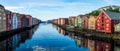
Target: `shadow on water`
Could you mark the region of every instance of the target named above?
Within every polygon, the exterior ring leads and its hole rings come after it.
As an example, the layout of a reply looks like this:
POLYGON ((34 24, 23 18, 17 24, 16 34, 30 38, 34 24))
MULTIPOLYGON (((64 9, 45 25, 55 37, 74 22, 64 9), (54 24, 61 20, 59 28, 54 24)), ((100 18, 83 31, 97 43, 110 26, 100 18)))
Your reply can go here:
POLYGON ((59 33, 65 35, 63 36, 68 36, 72 39, 73 39, 76 45, 80 48, 82 47, 90 49, 88 50, 90 51, 120 51, 120 40, 116 40, 103 38, 95 37, 88 37, 86 36, 80 35, 80 33, 75 32, 71 32, 64 30, 61 28, 57 26, 53 25, 55 28, 56 26, 56 28, 59 33))
POLYGON ((39 25, 36 25, 35 27, 30 30, 27 30, 23 32, 18 33, 13 35, 7 36, 1 39, 0 40, 0 51, 11 51, 15 49, 20 46, 20 44, 25 42, 27 40, 31 39, 34 33, 37 29, 39 25))

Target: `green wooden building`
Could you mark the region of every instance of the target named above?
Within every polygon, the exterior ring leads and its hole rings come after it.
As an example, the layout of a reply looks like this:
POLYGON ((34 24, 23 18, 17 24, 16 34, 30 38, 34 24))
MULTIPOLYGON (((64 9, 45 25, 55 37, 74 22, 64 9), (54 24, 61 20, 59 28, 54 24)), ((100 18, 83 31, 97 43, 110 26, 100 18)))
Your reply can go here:
POLYGON ((78 28, 82 28, 82 20, 80 16, 77 16, 75 19, 75 27, 78 28))
POLYGON ((120 32, 120 23, 116 24, 114 27, 114 31, 116 32, 120 32))
POLYGON ((70 26, 74 26, 75 22, 75 20, 76 16, 70 16, 68 20, 69 20, 69 24, 70 26))

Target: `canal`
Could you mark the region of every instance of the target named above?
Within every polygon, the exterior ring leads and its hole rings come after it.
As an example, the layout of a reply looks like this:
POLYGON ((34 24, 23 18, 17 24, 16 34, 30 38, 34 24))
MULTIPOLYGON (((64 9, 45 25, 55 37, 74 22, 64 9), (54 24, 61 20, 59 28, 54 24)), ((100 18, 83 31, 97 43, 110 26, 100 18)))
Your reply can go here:
POLYGON ((114 48, 114 51, 118 51, 120 50, 119 46, 110 45, 114 43, 112 43, 99 41, 89 39, 85 37, 82 37, 73 32, 68 32, 56 26, 49 23, 42 23, 39 25, 34 27, 33 29, 18 33, 13 36, 11 36, 5 39, 6 40, 1 40, 0 43, 0 51, 97 51, 95 50, 102 51, 113 51, 114 48), (106 45, 107 44, 109 45, 106 45), (107 46, 104 46, 105 45, 107 46))

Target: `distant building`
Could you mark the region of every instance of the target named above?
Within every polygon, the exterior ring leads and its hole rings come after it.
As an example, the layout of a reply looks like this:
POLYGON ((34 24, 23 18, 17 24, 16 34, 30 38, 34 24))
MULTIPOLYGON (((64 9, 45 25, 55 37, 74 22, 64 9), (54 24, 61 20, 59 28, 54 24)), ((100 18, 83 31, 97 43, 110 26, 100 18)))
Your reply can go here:
POLYGON ((17 29, 18 27, 18 14, 16 13, 11 13, 13 14, 12 21, 12 27, 13 29, 17 29))
POLYGON ((88 16, 82 16, 82 28, 84 29, 88 29, 88 18, 89 20, 88 16))
POLYGON ((6 15, 4 6, 0 5, 0 33, 2 31, 6 31, 6 15))
POLYGON ((75 27, 78 28, 82 28, 82 20, 81 16, 76 16, 75 21, 75 27))
POLYGON ((75 26, 75 20, 76 16, 70 16, 68 20, 69 20, 69 25, 71 26, 75 26))
POLYGON ((11 14, 12 12, 8 10, 6 10, 6 30, 12 30, 12 15, 11 14))

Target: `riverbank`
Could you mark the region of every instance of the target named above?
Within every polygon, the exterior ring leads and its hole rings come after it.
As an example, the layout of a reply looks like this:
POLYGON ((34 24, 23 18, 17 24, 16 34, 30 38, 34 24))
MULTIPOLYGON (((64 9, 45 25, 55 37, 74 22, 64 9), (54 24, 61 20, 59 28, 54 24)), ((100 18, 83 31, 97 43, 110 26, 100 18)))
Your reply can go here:
POLYGON ((75 28, 71 28, 71 27, 67 25, 63 25, 53 24, 67 31, 72 32, 77 32, 79 36, 80 34, 80 36, 89 37, 95 39, 104 39, 106 41, 109 41, 110 39, 119 40, 120 38, 120 33, 110 33, 112 34, 98 32, 92 30, 88 30, 75 28), (109 39, 109 40, 108 40, 108 39, 109 39))

